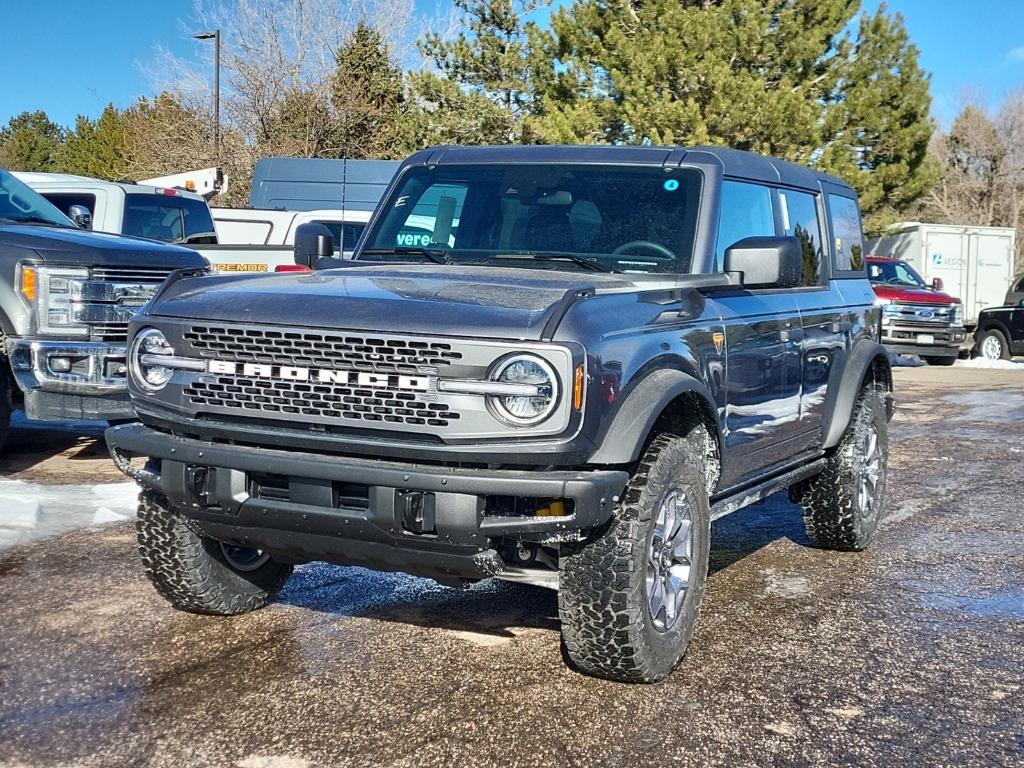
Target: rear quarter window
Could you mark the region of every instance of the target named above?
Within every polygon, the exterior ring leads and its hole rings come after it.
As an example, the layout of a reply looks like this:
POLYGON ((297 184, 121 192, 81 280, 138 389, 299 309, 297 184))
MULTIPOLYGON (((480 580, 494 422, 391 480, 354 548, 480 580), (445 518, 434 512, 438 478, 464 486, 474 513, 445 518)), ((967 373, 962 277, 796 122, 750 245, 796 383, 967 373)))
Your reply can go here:
POLYGON ((127 194, 125 202, 124 222, 122 230, 123 234, 174 243, 213 244, 217 242, 216 232, 210 211, 205 201, 172 195, 144 194, 127 194))
POLYGON ((862 272, 865 266, 860 212, 856 201, 851 198, 834 194, 828 194, 828 207, 833 233, 833 272, 862 272))

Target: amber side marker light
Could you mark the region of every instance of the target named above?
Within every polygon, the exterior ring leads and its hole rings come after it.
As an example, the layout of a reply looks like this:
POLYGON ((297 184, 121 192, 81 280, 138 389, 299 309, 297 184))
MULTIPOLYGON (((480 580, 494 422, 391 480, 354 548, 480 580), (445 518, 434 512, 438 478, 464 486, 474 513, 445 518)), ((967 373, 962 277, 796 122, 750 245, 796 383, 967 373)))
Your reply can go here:
POLYGON ((584 367, 582 364, 577 366, 575 370, 573 392, 573 406, 576 411, 580 411, 582 407, 584 378, 584 367))
POLYGON ((34 267, 22 266, 20 273, 20 292, 28 301, 33 302, 37 299, 38 280, 37 271, 34 267))

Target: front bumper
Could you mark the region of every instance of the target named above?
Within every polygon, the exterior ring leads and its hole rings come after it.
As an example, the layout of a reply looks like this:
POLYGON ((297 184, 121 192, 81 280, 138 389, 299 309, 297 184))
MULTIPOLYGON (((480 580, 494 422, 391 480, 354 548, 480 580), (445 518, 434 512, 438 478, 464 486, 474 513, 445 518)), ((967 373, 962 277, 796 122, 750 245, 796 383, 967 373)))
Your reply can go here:
POLYGON ((923 326, 900 324, 883 325, 881 341, 888 351, 894 354, 911 354, 932 357, 956 357, 966 337, 966 331, 962 326, 946 327, 923 326))
POLYGON ((13 374, 24 395, 26 416, 34 420, 85 419, 118 420, 131 418, 133 413, 128 397, 125 373, 126 345, 83 341, 49 341, 25 339, 15 339, 8 342, 7 351, 13 374))
POLYGON ((142 484, 161 493, 204 534, 218 539, 265 550, 282 559, 296 561, 322 560, 386 570, 400 570, 441 580, 486 578, 501 572, 503 565, 492 540, 500 538, 552 541, 571 539, 607 521, 629 477, 624 471, 532 471, 462 468, 333 456, 232 445, 174 436, 142 425, 128 425, 109 429, 106 434, 112 456, 120 468, 142 484), (496 497, 564 499, 568 515, 552 516, 494 514, 496 497), (128 463, 132 455, 157 459, 141 471, 128 463))

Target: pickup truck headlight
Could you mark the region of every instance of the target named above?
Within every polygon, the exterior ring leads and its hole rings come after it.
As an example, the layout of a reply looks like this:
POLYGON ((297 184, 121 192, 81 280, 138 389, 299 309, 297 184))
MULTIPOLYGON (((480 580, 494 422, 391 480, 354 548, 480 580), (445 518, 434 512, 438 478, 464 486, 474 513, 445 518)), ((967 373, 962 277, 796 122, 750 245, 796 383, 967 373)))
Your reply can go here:
POLYGON ((558 400, 558 384, 556 375, 548 363, 541 358, 533 355, 522 354, 504 358, 495 365, 489 377, 493 381, 521 388, 522 393, 489 396, 488 402, 494 414, 501 420, 513 426, 529 426, 544 420, 556 407, 558 400))
POLYGON ((89 335, 89 327, 81 318, 84 287, 90 276, 87 268, 55 267, 24 263, 19 266, 18 291, 33 308, 38 332, 45 335, 64 335, 85 336, 89 335))
POLYGON ((962 304, 955 304, 953 309, 952 320, 953 325, 959 326, 963 325, 964 319, 964 309, 962 304))
POLYGON ((150 392, 160 391, 169 382, 173 373, 173 368, 167 365, 162 365, 162 358, 169 360, 174 357, 174 351, 162 332, 154 328, 148 328, 139 332, 133 340, 129 357, 129 370, 134 381, 141 387, 150 392))

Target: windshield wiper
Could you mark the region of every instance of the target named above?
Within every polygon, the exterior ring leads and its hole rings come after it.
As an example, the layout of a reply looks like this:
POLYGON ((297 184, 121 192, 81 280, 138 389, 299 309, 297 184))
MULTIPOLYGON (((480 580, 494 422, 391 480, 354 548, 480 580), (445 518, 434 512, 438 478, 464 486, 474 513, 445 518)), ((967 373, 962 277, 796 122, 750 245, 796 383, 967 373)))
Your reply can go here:
POLYGON ((31 215, 25 216, 4 216, 2 220, 20 223, 42 224, 52 226, 67 228, 79 228, 72 225, 63 223, 58 221, 54 221, 43 217, 31 215))
POLYGON ((614 273, 616 270, 604 267, 594 262, 572 254, 566 253, 558 253, 554 254, 544 253, 523 253, 521 254, 500 254, 492 257, 487 261, 502 260, 526 260, 549 261, 567 261, 588 270, 603 272, 614 273))
POLYGON ((419 255, 423 256, 430 261, 437 264, 450 265, 452 262, 447 251, 442 249, 432 249, 421 247, 398 247, 394 248, 383 248, 363 249, 359 255, 419 255))

